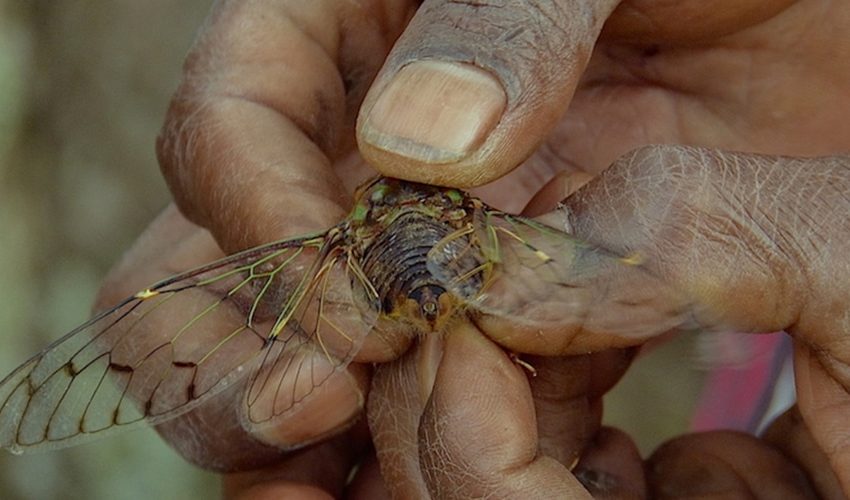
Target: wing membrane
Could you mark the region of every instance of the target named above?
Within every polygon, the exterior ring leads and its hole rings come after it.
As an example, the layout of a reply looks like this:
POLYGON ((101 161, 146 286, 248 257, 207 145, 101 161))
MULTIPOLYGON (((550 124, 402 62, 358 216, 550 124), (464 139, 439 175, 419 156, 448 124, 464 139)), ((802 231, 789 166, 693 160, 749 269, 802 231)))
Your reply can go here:
POLYGON ((453 292, 479 311, 541 328, 558 327, 574 327, 628 337, 645 336, 662 332, 681 325, 689 316, 689 305, 680 293, 646 270, 637 259, 620 256, 581 241, 560 230, 532 219, 510 215, 491 209, 481 209, 474 216, 472 227, 453 235, 436 245, 429 256, 429 270, 453 292))
POLYGON ((365 277, 358 264, 344 248, 338 247, 330 251, 305 289, 301 300, 293 312, 293 321, 286 322, 282 334, 273 336, 260 365, 253 375, 246 394, 248 411, 245 417, 248 426, 260 428, 273 425, 300 409, 307 398, 313 396, 319 388, 326 387, 328 382, 350 363, 377 320, 379 308, 377 293, 365 277))
MULTIPOLYGON (((354 304, 354 300, 372 300, 363 291, 355 298, 351 291, 344 308, 329 310, 328 278, 315 279, 328 274, 326 261, 338 262, 334 229, 326 234, 283 241, 249 250, 160 282, 90 320, 45 349, 0 382, 0 445, 16 452, 64 447, 141 424, 157 424, 186 412, 249 373, 260 371, 261 362, 275 356, 272 346, 287 345, 295 352, 311 347, 316 339, 329 343, 327 329, 315 330, 316 324, 346 322, 360 327, 338 354, 334 351, 336 371, 351 359, 370 326, 356 322, 371 309, 371 304, 354 304), (318 314, 321 320, 311 318, 317 302, 326 304, 318 314), (314 282, 327 284, 319 289, 314 282)), ((306 377, 311 368, 302 365, 306 377)))

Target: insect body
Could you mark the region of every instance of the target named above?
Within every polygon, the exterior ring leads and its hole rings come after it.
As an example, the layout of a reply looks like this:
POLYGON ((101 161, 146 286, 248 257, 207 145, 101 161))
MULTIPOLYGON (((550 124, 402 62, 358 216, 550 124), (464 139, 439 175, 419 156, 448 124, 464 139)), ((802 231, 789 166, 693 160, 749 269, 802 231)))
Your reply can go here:
MULTIPOLYGON (((362 263, 363 272, 373 287, 383 314, 398 321, 405 321, 423 331, 437 331, 450 316, 455 306, 455 297, 428 269, 428 253, 443 240, 449 242, 445 252, 470 245, 469 237, 460 234, 470 223, 474 211, 482 206, 480 202, 457 191, 384 179, 369 189, 368 204, 363 218, 350 221, 354 228, 352 246, 356 259, 362 263)), ((470 277, 469 286, 480 289, 484 282, 480 272, 470 277)), ((475 260, 475 255, 468 255, 466 264, 473 267, 483 263, 475 260)))
POLYGON ((14 452, 69 446, 121 429, 164 422, 194 408, 236 382, 244 385, 244 426, 271 425, 293 410, 353 360, 369 335, 420 335, 443 331, 450 322, 486 315, 537 328, 591 329, 622 336, 638 336, 663 331, 681 323, 683 301, 635 262, 576 240, 562 230, 557 215, 549 224, 505 214, 460 191, 379 177, 359 189, 353 209, 342 222, 322 233, 284 240, 238 253, 150 286, 73 330, 0 381, 0 445, 14 452))

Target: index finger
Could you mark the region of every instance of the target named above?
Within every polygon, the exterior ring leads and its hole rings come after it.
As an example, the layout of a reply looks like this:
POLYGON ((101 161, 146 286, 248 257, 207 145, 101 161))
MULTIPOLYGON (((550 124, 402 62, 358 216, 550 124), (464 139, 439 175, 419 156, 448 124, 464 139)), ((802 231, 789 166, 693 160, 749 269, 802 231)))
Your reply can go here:
POLYGON ((156 148, 164 175, 181 211, 196 223, 209 229, 226 253, 332 225, 343 216, 347 202, 346 188, 333 168, 334 161, 353 151, 352 141, 345 138, 353 127, 353 112, 388 49, 398 25, 405 23, 409 2, 372 0, 359 2, 321 1, 248 0, 218 2, 185 62, 184 77, 172 101, 156 148))

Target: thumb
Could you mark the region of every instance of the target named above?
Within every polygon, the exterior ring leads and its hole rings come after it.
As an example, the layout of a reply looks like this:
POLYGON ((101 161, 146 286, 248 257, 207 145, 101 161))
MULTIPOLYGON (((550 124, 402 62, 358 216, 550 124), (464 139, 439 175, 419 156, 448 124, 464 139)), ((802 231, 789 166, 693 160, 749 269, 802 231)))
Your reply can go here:
POLYGON ((531 154, 567 108, 603 24, 620 0, 591 1, 537 0, 522 2, 457 2, 449 0, 425 0, 397 42, 362 105, 358 121, 358 143, 364 158, 385 175, 434 184, 464 186, 480 185, 504 175, 531 154))

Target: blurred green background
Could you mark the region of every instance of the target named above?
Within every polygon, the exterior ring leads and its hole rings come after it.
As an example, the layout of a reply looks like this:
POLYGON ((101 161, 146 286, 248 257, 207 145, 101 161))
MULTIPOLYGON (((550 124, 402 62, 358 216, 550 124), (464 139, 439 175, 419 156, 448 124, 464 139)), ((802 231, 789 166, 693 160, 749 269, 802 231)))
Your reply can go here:
MULTIPOLYGON (((183 58, 212 1, 206 0, 89 1, 85 0, 0 0, 0 333, 0 371, 4 374, 87 316, 100 279, 152 217, 169 201, 156 164, 153 145, 170 95, 176 85, 183 58)), ((209 498, 218 495, 218 479, 183 462, 149 429, 64 451, 17 457, 0 453, 0 499, 86 498, 91 499, 209 498)))
MULTIPOLYGON (((182 60, 212 0, 164 0, 100 2, 81 0, 15 2, 0 0, 0 333, 0 373, 5 374, 49 342, 85 319, 101 278, 152 217, 169 201, 156 164, 153 145, 170 95, 177 83, 182 60)), ((183 462, 149 429, 62 451, 18 457, 0 453, 0 499, 82 498, 91 499, 208 498, 218 494, 218 479, 183 462)), ((664 438, 683 430, 701 378, 677 360, 690 349, 688 340, 680 340, 655 351, 640 364, 607 402, 608 421, 640 433, 640 446, 647 451, 664 438), (657 373, 664 373, 665 384, 650 383, 657 373)))

